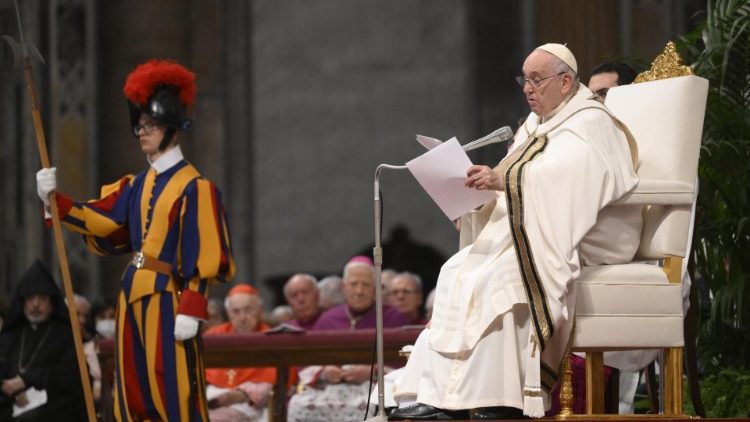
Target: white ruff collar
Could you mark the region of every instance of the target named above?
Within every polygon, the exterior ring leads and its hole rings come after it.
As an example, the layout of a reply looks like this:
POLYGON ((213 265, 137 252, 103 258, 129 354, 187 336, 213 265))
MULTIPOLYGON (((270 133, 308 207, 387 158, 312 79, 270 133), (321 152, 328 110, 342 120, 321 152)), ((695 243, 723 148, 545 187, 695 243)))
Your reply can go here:
POLYGON ((162 173, 169 169, 184 159, 184 157, 182 153, 179 145, 175 145, 174 147, 167 150, 159 156, 156 160, 152 162, 147 158, 152 169, 158 174, 162 173))

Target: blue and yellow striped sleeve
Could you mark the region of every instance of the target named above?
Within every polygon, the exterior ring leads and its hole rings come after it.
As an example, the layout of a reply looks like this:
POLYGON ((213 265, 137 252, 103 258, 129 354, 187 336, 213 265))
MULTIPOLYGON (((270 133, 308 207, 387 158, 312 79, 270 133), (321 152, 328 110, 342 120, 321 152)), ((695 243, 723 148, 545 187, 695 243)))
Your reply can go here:
POLYGON ((70 230, 83 235, 90 250, 100 255, 120 254, 130 252, 132 248, 127 227, 127 205, 132 186, 133 176, 128 175, 113 183, 102 187, 100 198, 87 201, 74 201, 65 195, 58 192, 56 198, 60 218, 63 224, 70 230))

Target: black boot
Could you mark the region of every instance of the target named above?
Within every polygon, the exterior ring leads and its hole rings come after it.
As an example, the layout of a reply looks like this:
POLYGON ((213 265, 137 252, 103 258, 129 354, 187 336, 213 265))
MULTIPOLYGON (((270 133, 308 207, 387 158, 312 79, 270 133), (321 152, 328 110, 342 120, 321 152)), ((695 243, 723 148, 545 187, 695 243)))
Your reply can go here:
POLYGON ((420 403, 416 403, 400 408, 394 409, 388 417, 388 421, 421 420, 465 420, 469 418, 469 414, 468 410, 457 410, 455 411, 436 408, 436 407, 420 403))
POLYGON ((496 406, 498 407, 487 407, 475 409, 471 415, 471 420, 496 420, 519 419, 531 419, 524 415, 521 409, 519 409, 512 407, 496 406))

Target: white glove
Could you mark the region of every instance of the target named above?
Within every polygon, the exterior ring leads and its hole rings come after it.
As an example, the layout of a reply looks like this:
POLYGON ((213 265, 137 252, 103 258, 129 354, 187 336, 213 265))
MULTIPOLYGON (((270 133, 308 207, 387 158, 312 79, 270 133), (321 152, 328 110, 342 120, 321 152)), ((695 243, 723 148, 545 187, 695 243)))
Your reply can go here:
POLYGON ((36 173, 37 187, 37 191, 39 198, 43 201, 45 208, 49 208, 49 194, 57 189, 56 179, 56 167, 51 167, 49 168, 43 168, 36 173))
POLYGON ((199 328, 199 324, 200 320, 194 317, 187 315, 182 314, 178 314, 175 319, 174 336, 176 340, 180 341, 187 340, 193 337, 197 334, 199 328))

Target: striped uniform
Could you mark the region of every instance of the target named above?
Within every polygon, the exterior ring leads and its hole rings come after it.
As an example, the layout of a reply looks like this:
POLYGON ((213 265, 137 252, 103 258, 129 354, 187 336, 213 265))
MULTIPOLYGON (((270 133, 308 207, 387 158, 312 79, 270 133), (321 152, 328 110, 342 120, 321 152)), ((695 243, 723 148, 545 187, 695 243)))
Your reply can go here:
POLYGON ((148 170, 135 176, 126 176, 117 182, 102 188, 100 199, 84 202, 75 202, 60 194, 56 195, 60 216, 67 228, 83 234, 90 249, 100 255, 119 254, 137 251, 171 265, 172 276, 129 264, 124 272, 117 307, 114 415, 120 420, 208 421, 200 335, 185 341, 174 340, 174 322, 178 313, 206 319, 205 305, 210 281, 227 281, 235 274, 225 213, 218 189, 185 160, 178 148, 171 156, 175 164, 157 174, 153 166, 148 170))

